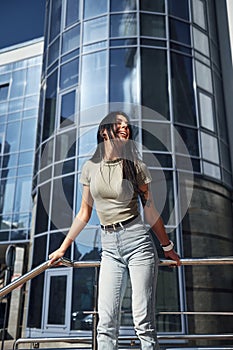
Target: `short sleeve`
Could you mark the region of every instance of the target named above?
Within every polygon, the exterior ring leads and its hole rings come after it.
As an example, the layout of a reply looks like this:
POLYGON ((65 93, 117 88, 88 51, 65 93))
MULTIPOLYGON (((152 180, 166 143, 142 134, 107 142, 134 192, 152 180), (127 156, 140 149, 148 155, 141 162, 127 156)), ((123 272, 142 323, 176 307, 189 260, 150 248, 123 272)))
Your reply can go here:
POLYGON ((150 183, 152 180, 152 178, 148 168, 145 163, 144 163, 140 161, 138 164, 137 171, 137 180, 138 186, 139 186, 150 183))
POLYGON ((89 186, 90 184, 90 174, 89 169, 88 162, 86 162, 83 167, 81 173, 79 182, 84 185, 85 185, 89 186))

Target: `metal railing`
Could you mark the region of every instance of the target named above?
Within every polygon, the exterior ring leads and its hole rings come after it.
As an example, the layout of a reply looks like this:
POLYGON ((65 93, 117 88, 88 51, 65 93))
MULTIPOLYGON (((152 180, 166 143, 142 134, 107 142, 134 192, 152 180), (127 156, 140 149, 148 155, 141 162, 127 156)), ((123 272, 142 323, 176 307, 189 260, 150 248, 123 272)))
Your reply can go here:
MULTIPOLYGON (((54 263, 50 265, 50 259, 15 280, 0 290, 0 298, 5 296, 13 290, 45 271, 45 270, 58 264, 58 263, 68 267, 79 268, 99 268, 101 262, 97 261, 72 261, 66 258, 61 258, 54 263)), ((92 337, 72 337, 38 338, 20 338, 15 341, 13 349, 17 349, 19 344, 31 343, 32 344, 60 342, 75 343, 84 343, 91 344, 93 350, 97 349, 96 336, 96 322, 93 322, 93 330, 92 337)), ((225 334, 192 334, 158 335, 158 340, 178 340, 183 341, 190 340, 209 339, 214 340, 216 339, 233 340, 233 333, 227 333, 225 334)), ((192 266, 196 265, 200 266, 213 265, 233 265, 233 256, 229 256, 227 257, 195 258, 180 259, 181 263, 181 266, 192 266)), ((209 312, 181 311, 179 312, 159 312, 160 315, 170 314, 177 315, 217 315, 232 316, 233 312, 209 312)), ((171 260, 161 259, 159 265, 160 266, 176 266, 176 262, 171 260)), ((131 336, 133 337, 119 337, 119 340, 124 341, 129 341, 132 346, 138 338, 131 336)), ((94 321, 97 313, 94 309, 93 315, 94 321)))

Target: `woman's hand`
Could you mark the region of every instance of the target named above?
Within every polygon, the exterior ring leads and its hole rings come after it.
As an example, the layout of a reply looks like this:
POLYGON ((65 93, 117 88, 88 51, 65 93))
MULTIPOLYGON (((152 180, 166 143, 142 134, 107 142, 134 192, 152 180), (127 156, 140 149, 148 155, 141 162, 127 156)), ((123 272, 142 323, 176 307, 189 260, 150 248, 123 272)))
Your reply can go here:
MULTIPOLYGON (((65 252, 59 249, 55 250, 57 251, 52 252, 49 256, 50 262, 49 261, 49 266, 51 265, 62 257, 64 256, 65 252)), ((59 263, 58 264, 59 266, 59 263)))
POLYGON ((172 265, 172 262, 171 265, 172 266, 180 266, 181 264, 180 258, 179 256, 173 248, 172 250, 168 251, 164 251, 165 258, 166 258, 176 261, 176 262, 177 263, 172 265))

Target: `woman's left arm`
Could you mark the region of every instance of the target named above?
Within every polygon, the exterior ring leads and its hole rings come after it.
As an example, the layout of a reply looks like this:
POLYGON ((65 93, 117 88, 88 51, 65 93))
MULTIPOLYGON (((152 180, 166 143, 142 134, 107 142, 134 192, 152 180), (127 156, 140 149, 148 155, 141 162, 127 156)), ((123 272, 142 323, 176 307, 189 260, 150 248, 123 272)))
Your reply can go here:
MULTIPOLYGON (((145 218, 148 224, 149 224, 153 231, 156 235, 160 243, 163 247, 169 246, 170 245, 170 241, 168 236, 165 230, 164 224, 162 219, 155 207, 151 190, 150 189, 149 184, 145 184, 140 186, 139 185, 140 194, 142 198, 142 201, 144 205, 144 212, 145 218)), ((176 252, 173 248, 165 252, 164 250, 164 253, 165 257, 173 260, 176 261, 178 266, 181 265, 180 258, 176 252)))

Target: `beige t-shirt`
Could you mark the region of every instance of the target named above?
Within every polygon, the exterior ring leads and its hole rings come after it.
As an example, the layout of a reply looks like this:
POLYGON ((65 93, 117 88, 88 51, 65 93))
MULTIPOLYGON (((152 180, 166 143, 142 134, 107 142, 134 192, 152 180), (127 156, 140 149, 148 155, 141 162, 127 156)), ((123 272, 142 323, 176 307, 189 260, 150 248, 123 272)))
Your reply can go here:
MULTIPOLYGON (((122 160, 119 159, 115 161, 102 161, 98 163, 89 160, 84 164, 81 175, 80 181, 83 185, 90 186, 90 191, 95 203, 96 210, 100 220, 101 224, 106 225, 112 224, 126 220, 139 214, 138 194, 134 190, 132 185, 128 180, 123 179, 122 164, 122 160)), ((151 182, 151 176, 147 167, 142 161, 139 160, 137 174, 137 182, 139 186, 151 182)))

